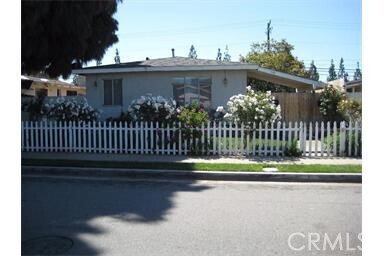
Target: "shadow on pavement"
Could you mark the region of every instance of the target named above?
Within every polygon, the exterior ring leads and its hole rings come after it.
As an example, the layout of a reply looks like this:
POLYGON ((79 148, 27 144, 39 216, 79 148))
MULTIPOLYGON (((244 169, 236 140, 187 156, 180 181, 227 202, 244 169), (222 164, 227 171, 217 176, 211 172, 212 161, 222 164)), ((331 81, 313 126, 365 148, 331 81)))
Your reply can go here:
POLYGON ((51 236, 61 236, 68 237, 74 241, 73 248, 64 254, 69 255, 97 255, 103 252, 86 241, 93 236, 102 236, 110 231, 100 229, 91 223, 96 218, 108 217, 129 222, 144 223, 153 223, 167 221, 167 214, 175 206, 173 200, 177 192, 197 192, 210 188, 206 186, 196 185, 194 180, 175 182, 127 181, 85 180, 73 180, 45 178, 35 178, 30 177, 22 179, 22 242, 38 237, 51 236))

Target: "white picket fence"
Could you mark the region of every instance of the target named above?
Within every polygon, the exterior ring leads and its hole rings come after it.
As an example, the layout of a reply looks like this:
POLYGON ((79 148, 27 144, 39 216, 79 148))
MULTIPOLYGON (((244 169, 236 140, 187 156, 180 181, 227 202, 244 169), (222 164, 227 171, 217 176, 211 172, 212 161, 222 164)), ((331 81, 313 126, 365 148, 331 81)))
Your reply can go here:
POLYGON ((209 122, 197 128, 187 130, 179 123, 163 125, 159 123, 149 122, 124 123, 108 122, 90 122, 86 123, 41 121, 37 122, 23 121, 21 133, 22 151, 27 152, 81 152, 104 153, 137 154, 188 155, 192 154, 199 155, 226 155, 231 156, 235 155, 258 156, 285 156, 290 154, 289 148, 299 149, 303 156, 312 157, 361 156, 361 126, 359 122, 351 123, 344 122, 336 123, 308 123, 299 122, 291 123, 279 122, 274 124, 262 123, 247 126, 243 124, 223 122, 209 122))

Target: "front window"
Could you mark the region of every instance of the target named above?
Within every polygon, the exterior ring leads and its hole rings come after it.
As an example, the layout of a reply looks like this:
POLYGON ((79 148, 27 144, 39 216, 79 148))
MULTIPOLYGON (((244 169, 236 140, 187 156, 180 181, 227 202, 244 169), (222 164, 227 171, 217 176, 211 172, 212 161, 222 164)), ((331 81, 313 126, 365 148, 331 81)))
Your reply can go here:
POLYGON ((211 78, 205 77, 199 77, 201 78, 193 77, 185 77, 183 78, 173 78, 172 82, 173 88, 173 92, 174 98, 178 104, 183 105, 188 105, 194 102, 201 103, 206 109, 210 107, 211 103, 211 78))
POLYGON ((122 79, 111 79, 109 80, 104 80, 104 105, 122 105, 122 79))

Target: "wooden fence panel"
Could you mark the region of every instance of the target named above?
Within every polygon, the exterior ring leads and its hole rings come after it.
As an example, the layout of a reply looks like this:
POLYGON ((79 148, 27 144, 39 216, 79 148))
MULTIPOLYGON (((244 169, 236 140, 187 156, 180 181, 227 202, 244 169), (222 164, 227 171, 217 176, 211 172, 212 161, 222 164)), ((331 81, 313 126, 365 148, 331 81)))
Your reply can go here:
POLYGON ((277 99, 279 104, 281 108, 282 121, 289 122, 289 121, 293 122, 300 121, 307 122, 322 121, 323 118, 319 110, 318 102, 320 98, 320 94, 316 93, 304 92, 300 92, 296 93, 271 93, 277 99))

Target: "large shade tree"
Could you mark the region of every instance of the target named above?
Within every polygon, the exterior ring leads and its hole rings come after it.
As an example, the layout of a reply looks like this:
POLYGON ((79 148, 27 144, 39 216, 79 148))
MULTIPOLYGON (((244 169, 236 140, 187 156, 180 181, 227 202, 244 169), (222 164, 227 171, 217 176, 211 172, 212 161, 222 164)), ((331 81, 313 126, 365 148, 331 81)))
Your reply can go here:
POLYGON ((88 61, 101 59, 109 47, 118 41, 117 35, 115 34, 118 29, 118 23, 112 16, 117 10, 117 4, 122 0, 64 1, 33 1, 23 0, 21 5, 22 9, 22 27, 21 36, 22 40, 21 65, 22 73, 31 74, 42 72, 51 77, 57 77, 61 75, 66 79, 70 74, 72 69, 80 67, 88 61))
MULTIPOLYGON (((268 42, 256 43, 251 46, 251 51, 244 57, 240 56, 240 60, 249 63, 254 63, 259 65, 259 66, 272 69, 290 74, 295 75, 302 77, 309 78, 309 73, 305 70, 305 66, 303 62, 293 55, 292 52, 294 50, 294 46, 290 44, 284 39, 280 41, 271 40, 268 48, 268 42)), ((268 90, 276 92, 279 91, 294 91, 294 89, 264 81, 253 79, 252 78, 249 82, 253 89, 260 91, 266 91, 268 90)))

